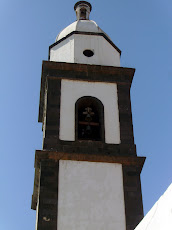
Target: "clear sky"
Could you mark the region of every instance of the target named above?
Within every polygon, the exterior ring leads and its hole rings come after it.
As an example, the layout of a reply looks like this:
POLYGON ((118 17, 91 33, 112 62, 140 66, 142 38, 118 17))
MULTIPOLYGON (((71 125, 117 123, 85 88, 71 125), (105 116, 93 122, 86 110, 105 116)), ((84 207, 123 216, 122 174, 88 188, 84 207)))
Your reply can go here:
MULTIPOLYGON (((0 229, 9 230, 17 230, 21 229, 30 230, 35 228, 36 211, 30 210, 34 179, 34 161, 35 149, 41 149, 42 141, 41 123, 37 123, 42 60, 48 60, 48 47, 54 42, 57 35, 60 31, 75 20, 75 14, 73 8, 76 1, 72 0, 14 0, 0 0, 0 7, 0 71, 1 78, 0 91, 0 99, 1 111, 0 116, 1 126, 1 148, 0 171, 1 182, 0 197, 0 229)), ((91 19, 96 21, 99 26, 108 34, 116 45, 122 50, 121 61, 121 66, 137 68, 131 89, 134 132, 138 155, 147 157, 141 176, 144 208, 145 215, 172 182, 172 102, 172 0, 105 0, 91 0, 92 7, 91 19)))

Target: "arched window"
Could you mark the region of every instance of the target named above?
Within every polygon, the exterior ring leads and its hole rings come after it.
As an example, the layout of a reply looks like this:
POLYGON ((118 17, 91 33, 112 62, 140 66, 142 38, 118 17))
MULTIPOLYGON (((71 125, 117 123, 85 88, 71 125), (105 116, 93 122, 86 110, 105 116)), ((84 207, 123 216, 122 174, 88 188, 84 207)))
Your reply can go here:
POLYGON ((90 97, 86 96, 81 98, 76 102, 75 110, 76 118, 76 139, 81 140, 104 141, 104 109, 103 105, 100 100, 94 97, 90 97))

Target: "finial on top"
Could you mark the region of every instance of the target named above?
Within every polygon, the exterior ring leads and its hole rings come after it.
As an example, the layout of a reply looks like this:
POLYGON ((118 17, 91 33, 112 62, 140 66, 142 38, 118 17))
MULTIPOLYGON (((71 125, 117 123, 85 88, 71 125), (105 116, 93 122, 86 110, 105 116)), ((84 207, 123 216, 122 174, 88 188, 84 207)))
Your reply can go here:
POLYGON ((74 10, 76 11, 77 20, 89 20, 89 15, 92 9, 92 7, 90 3, 85 1, 81 1, 77 2, 74 6, 74 10))

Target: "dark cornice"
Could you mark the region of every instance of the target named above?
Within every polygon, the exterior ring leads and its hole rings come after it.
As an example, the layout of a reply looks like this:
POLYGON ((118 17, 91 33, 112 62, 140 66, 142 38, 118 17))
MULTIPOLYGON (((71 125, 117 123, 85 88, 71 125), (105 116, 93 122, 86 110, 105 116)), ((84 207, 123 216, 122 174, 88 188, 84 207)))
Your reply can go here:
POLYGON ((121 84, 127 84, 131 86, 132 81, 135 71, 136 70, 132 68, 114 67, 110 66, 92 65, 83 64, 69 63, 57 62, 47 61, 43 61, 42 68, 41 84, 40 97, 39 112, 39 116, 38 121, 42 123, 43 114, 44 98, 45 84, 47 79, 50 78, 55 78, 58 80, 64 79, 73 80, 91 81, 96 82, 105 82, 121 84))
POLYGON ((57 161, 62 160, 71 160, 80 161, 97 162, 114 163, 118 163, 123 165, 124 166, 133 166, 137 168, 139 174, 140 174, 144 163, 146 158, 145 157, 129 156, 117 156, 99 155, 87 153, 82 153, 84 154, 78 153, 74 153, 60 152, 44 150, 36 150, 35 155, 35 174, 34 185, 34 189, 32 197, 32 201, 31 208, 35 210, 36 209, 38 194, 39 181, 40 173, 40 164, 42 160, 49 160, 57 162, 57 161))
POLYGON ((102 33, 90 32, 74 31, 70 33, 69 34, 58 41, 49 46, 49 55, 48 59, 50 59, 50 49, 52 48, 66 39, 74 34, 87 35, 102 36, 120 53, 121 56, 121 50, 110 40, 106 34, 102 33))

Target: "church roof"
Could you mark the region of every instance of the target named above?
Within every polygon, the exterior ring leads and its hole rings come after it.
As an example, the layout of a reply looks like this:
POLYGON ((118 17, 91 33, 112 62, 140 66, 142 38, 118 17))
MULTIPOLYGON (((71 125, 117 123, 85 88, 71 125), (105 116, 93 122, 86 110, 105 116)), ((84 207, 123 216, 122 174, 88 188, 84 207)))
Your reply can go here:
POLYGON ((74 22, 68 26, 59 33, 56 38, 56 42, 67 36, 69 34, 75 31, 80 32, 88 32, 92 33, 103 34, 111 40, 109 36, 97 25, 95 21, 91 20, 78 20, 74 22))
POLYGON ((172 228, 172 183, 165 192, 160 198, 154 205, 151 209, 143 219, 140 223, 135 229, 136 230, 171 230, 172 228))
POLYGON ((94 35, 103 36, 121 55, 121 50, 114 44, 109 36, 99 27, 95 21, 91 20, 89 20, 89 15, 92 9, 92 7, 90 3, 85 1, 80 1, 75 4, 74 9, 76 13, 77 20, 62 30, 57 36, 54 44, 52 44, 49 48, 49 50, 53 47, 55 46, 66 39, 67 38, 74 34, 94 35))
POLYGON ((97 35, 102 36, 117 50, 120 54, 121 56, 121 50, 116 46, 108 35, 99 27, 95 21, 91 20, 77 20, 68 26, 59 33, 56 38, 55 43, 49 46, 49 57, 50 55, 50 49, 58 44, 62 41, 69 37, 70 36, 74 34, 78 34, 93 35, 97 35))

